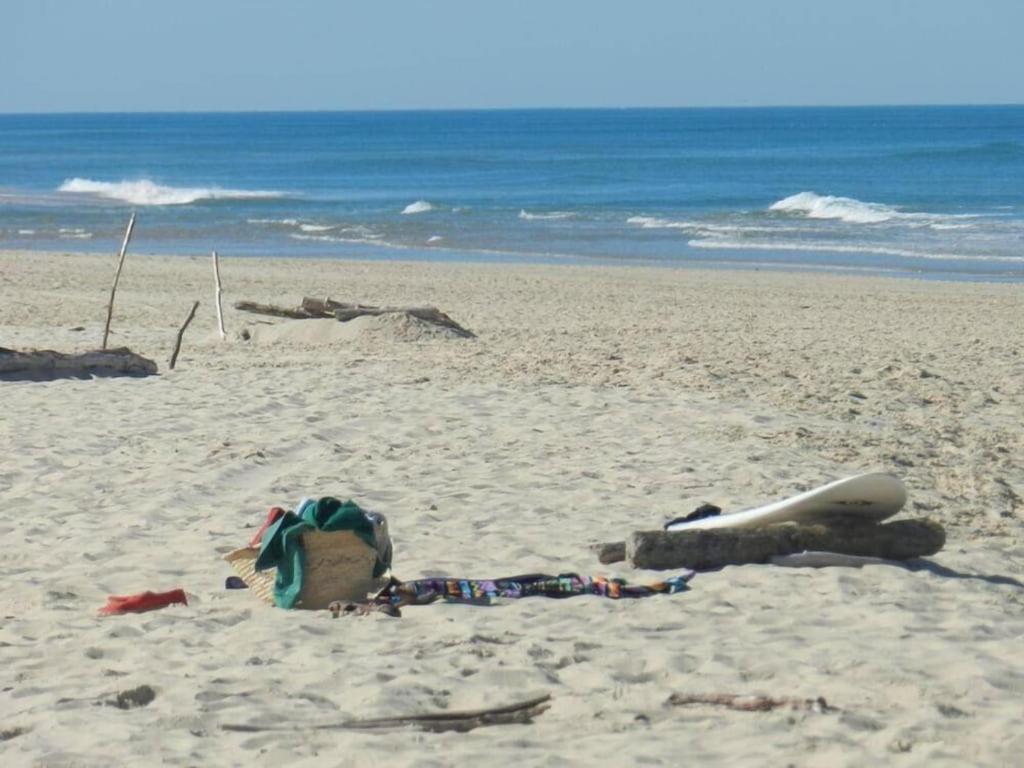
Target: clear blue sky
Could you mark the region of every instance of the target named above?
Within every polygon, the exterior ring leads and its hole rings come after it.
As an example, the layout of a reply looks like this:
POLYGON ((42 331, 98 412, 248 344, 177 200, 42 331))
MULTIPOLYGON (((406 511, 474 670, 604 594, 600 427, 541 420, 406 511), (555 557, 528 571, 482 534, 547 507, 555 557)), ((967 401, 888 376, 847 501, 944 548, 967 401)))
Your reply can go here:
POLYGON ((6 0, 0 0, 0 112, 81 111, 342 109, 944 103, 1024 103, 1024 0, 504 0, 6 0))

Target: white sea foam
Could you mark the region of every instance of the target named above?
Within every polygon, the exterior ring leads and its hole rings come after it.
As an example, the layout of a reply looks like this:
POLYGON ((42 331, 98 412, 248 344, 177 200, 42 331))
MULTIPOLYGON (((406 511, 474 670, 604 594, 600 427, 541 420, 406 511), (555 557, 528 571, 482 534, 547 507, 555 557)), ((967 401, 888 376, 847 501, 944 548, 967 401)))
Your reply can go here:
POLYGON ((343 243, 377 243, 376 239, 372 237, 343 237, 328 235, 319 235, 309 234, 293 233, 288 236, 296 240, 309 241, 343 243))
POLYGON ((93 237, 93 233, 81 228, 59 228, 58 232, 59 238, 70 239, 87 239, 93 237))
POLYGON ((700 224, 688 221, 676 221, 654 217, 646 216, 633 216, 627 219, 627 223, 634 224, 646 229, 672 229, 699 230, 704 227, 700 224))
POLYGON ((229 189, 217 187, 177 187, 161 185, 147 179, 107 182, 75 177, 64 181, 57 190, 61 192, 88 194, 142 206, 185 205, 203 200, 252 199, 266 199, 282 197, 282 193, 276 191, 229 189))
POLYGON ((531 213, 521 209, 518 217, 522 220, 562 220, 571 218, 577 215, 572 212, 556 211, 540 213, 531 213))
POLYGON ((280 219, 258 218, 247 219, 247 223, 253 224, 278 225, 289 226, 294 227, 299 225, 299 220, 292 218, 280 219))
POLYGON ((30 229, 19 229, 16 234, 23 236, 30 236, 36 234, 36 230, 30 229))
POLYGON ((430 202, 423 200, 418 200, 404 207, 401 213, 405 215, 415 214, 427 212, 434 210, 434 206, 430 202))
POLYGON ((936 230, 951 230, 974 229, 974 225, 970 224, 956 224, 936 222, 928 223, 929 227, 936 230))
POLYGON ((427 243, 434 243, 439 242, 443 240, 443 237, 438 235, 434 235, 428 238, 427 243))
POLYGON ((783 232, 804 232, 804 228, 775 225, 758 225, 720 224, 705 222, 679 221, 646 216, 634 216, 627 219, 627 223, 633 224, 645 229, 679 229, 703 236, 718 236, 744 234, 773 234, 783 232))
POLYGON ((325 232, 336 228, 334 227, 336 226, 328 225, 300 224, 299 227, 302 232, 325 232))
POLYGON ((292 233, 288 236, 294 240, 333 243, 360 244, 373 245, 383 247, 402 249, 408 246, 384 240, 382 235, 374 233, 361 234, 366 228, 354 227, 340 230, 344 232, 351 232, 352 236, 292 233))
POLYGON ((1024 256, 973 255, 916 251, 907 249, 865 244, 851 244, 784 242, 756 242, 715 239, 713 240, 690 240, 687 245, 695 248, 710 249, 784 251, 858 253, 930 260, 1024 263, 1024 256))

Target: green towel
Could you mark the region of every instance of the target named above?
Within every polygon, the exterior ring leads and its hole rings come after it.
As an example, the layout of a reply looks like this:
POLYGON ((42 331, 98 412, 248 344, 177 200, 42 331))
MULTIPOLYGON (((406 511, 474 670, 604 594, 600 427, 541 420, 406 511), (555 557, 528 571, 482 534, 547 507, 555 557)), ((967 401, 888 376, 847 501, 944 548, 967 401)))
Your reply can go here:
MULTIPOLYGON (((343 502, 333 497, 324 497, 317 500, 307 500, 301 505, 298 514, 288 512, 267 529, 262 538, 261 550, 254 567, 259 571, 277 567, 274 591, 274 601, 278 607, 290 609, 294 607, 302 590, 305 564, 305 554, 301 536, 303 532, 314 529, 327 532, 351 530, 372 548, 377 549, 374 525, 364 510, 351 500, 343 502)), ((373 576, 379 576, 386 572, 391 565, 378 554, 373 576)))

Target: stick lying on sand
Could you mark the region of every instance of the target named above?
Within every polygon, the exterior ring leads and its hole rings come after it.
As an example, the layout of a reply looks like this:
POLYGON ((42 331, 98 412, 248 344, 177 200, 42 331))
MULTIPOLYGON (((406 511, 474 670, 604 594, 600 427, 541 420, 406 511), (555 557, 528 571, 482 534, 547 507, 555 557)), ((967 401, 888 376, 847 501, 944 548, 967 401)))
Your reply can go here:
POLYGON ((423 730, 434 732, 454 731, 464 732, 483 726, 511 724, 527 724, 550 707, 551 695, 546 694, 525 701, 504 706, 483 709, 366 719, 349 720, 336 723, 306 725, 296 724, 278 724, 266 726, 241 724, 221 724, 221 730, 241 732, 289 731, 298 729, 319 730, 376 730, 409 726, 416 726, 423 730))
POLYGON ((48 350, 34 350, 22 351, 0 348, 0 380, 16 381, 27 380, 50 380, 64 378, 88 379, 94 376, 102 377, 129 376, 139 377, 157 374, 157 363, 123 347, 109 350, 100 350, 74 354, 69 354, 48 350))
POLYGON ((836 707, 829 706, 823 697, 812 699, 803 699, 791 697, 746 696, 733 694, 676 694, 671 695, 666 703, 671 706, 704 705, 722 706, 736 711, 761 712, 782 708, 822 713, 838 711, 836 707))
POLYGON ((475 338, 475 334, 454 321, 445 313, 434 307, 381 307, 337 302, 328 298, 322 299, 305 297, 300 307, 293 309, 247 301, 236 302, 234 306, 237 310, 278 317, 294 319, 319 319, 332 318, 344 322, 363 316, 377 316, 387 314, 405 314, 433 324, 451 329, 464 338, 475 338))
POLYGON ((936 554, 945 544, 945 531, 939 523, 923 519, 907 519, 880 524, 868 523, 813 525, 782 524, 753 529, 727 528, 685 531, 636 531, 624 542, 600 544, 595 547, 602 564, 627 560, 633 567, 660 570, 680 568, 706 570, 725 566, 768 562, 771 557, 807 551, 817 551, 882 558, 889 560, 904 560, 936 554))

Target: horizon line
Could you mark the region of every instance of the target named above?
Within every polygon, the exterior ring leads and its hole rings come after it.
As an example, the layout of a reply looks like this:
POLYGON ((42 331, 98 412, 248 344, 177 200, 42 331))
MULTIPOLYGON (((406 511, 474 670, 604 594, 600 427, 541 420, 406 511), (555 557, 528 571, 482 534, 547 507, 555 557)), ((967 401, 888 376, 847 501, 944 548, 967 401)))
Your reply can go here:
POLYGON ((1024 102, 1008 102, 898 103, 814 104, 712 105, 646 106, 641 105, 623 106, 565 106, 435 107, 314 108, 278 109, 180 109, 110 110, 104 109, 72 110, 12 111, 0 109, 0 117, 32 116, 121 115, 151 115, 174 114, 206 115, 247 114, 329 114, 434 113, 580 111, 661 111, 704 110, 839 109, 861 109, 884 108, 898 109, 1024 107, 1024 102))

